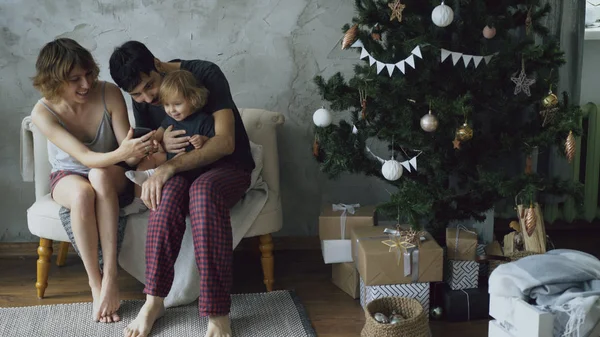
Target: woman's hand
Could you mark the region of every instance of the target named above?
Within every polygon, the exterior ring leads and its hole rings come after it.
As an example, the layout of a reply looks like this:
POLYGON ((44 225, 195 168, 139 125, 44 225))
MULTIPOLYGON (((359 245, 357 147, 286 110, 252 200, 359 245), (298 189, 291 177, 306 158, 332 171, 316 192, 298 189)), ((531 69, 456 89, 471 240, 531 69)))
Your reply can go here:
POLYGON ((133 158, 140 159, 146 156, 155 151, 157 147, 156 143, 152 138, 155 132, 154 130, 143 136, 138 138, 133 138, 133 130, 134 129, 130 128, 128 133, 121 143, 119 149, 122 153, 124 160, 129 158, 133 158))

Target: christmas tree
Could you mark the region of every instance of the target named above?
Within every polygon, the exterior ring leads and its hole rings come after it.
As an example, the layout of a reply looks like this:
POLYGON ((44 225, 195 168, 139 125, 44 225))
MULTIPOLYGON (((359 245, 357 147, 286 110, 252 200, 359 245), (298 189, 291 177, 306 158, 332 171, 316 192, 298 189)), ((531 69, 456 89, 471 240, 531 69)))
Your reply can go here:
POLYGON ((453 220, 482 219, 482 213, 504 199, 529 207, 546 194, 581 197, 576 183, 542 175, 531 168, 531 155, 536 151, 559 151, 570 161, 574 155, 576 137, 581 133, 579 108, 569 103, 568 94, 555 95, 559 67, 566 63, 558 42, 540 22, 552 10, 548 4, 542 6, 536 1, 505 0, 501 1, 467 0, 430 1, 416 0, 355 0, 356 17, 343 27, 341 46, 345 53, 355 53, 357 61, 353 77, 348 80, 339 72, 327 80, 317 75, 315 81, 324 100, 329 102, 328 107, 317 110, 313 117, 316 126, 313 150, 323 172, 334 178, 343 172, 359 173, 384 179, 397 188, 391 193, 390 200, 378 208, 400 222, 435 231, 445 227, 453 220), (387 153, 377 153, 371 149, 372 142, 385 142, 388 147, 387 153), (330 110, 337 111, 348 117, 333 123, 330 110), (510 169, 511 163, 524 162, 518 170, 510 169))

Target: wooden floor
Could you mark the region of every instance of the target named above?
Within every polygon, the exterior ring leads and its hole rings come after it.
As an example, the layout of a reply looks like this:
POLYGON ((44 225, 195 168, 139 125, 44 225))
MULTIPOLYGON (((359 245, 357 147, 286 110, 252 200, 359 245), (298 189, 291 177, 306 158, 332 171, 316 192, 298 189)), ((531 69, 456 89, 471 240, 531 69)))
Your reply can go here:
MULTIPOLYGON (((344 337, 359 336, 364 323, 364 314, 358 300, 354 300, 330 283, 331 266, 324 265, 319 251, 311 250, 275 251, 276 289, 295 290, 305 307, 318 336, 331 337, 344 337)), ((69 254, 66 265, 60 268, 53 265, 50 272, 49 281, 45 299, 37 300, 34 286, 36 277, 36 256, 0 256, 0 307, 29 306, 33 305, 92 301, 84 269, 80 259, 75 255, 69 254)), ((259 252, 247 251, 236 251, 235 258, 234 293, 264 292, 260 267, 259 252)), ((433 336, 450 336, 473 337, 487 336, 487 320, 462 323, 431 322, 433 336)), ((119 279, 122 299, 144 299, 142 292, 143 285, 122 270, 119 279)))

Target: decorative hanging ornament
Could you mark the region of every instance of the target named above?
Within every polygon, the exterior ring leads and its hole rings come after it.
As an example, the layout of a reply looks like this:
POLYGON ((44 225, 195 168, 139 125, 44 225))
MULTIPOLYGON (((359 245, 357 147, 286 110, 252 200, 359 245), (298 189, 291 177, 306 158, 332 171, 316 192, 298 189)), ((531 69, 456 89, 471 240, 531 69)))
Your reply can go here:
POLYGON ((325 127, 329 126, 332 122, 332 116, 330 112, 326 109, 322 107, 322 108, 318 109, 313 115, 313 121, 316 126, 321 127, 325 127))
POLYGON ((358 32, 358 24, 355 24, 347 30, 343 38, 342 45, 342 49, 346 49, 349 47, 356 41, 358 32))
POLYGON ((367 98, 367 97, 365 89, 359 89, 359 93, 361 108, 361 117, 362 119, 366 119, 367 98))
POLYGON ((440 27, 445 27, 451 24, 453 20, 453 10, 442 1, 441 5, 436 6, 432 12, 431 17, 434 24, 440 27))
POLYGON ((496 34, 496 28, 494 27, 485 26, 482 33, 483 33, 483 36, 487 39, 492 39, 496 34))
POLYGON ((315 133, 315 136, 313 144, 313 156, 316 158, 320 157, 319 156, 320 149, 317 135, 315 133))
POLYGON ((423 130, 427 132, 432 132, 436 130, 438 126, 439 123, 437 117, 433 115, 431 110, 430 108, 429 112, 420 119, 420 125, 423 130))
POLYGON ((542 127, 544 127, 549 124, 553 123, 556 118, 559 111, 558 102, 559 104, 558 98, 552 91, 551 86, 548 95, 542 100, 542 104, 543 108, 540 112, 540 114, 543 118, 542 127))
POLYGON ((452 143, 453 143, 453 148, 456 149, 460 149, 461 142, 456 138, 455 138, 452 143))
POLYGON ((393 181, 397 180, 402 176, 403 172, 403 168, 400 162, 399 162, 392 158, 392 159, 385 161, 382 167, 381 171, 384 177, 388 180, 393 181))
POLYGON ((528 236, 531 236, 535 230, 536 226, 536 218, 534 206, 530 204, 530 205, 525 211, 525 228, 528 236))
POLYGON ((570 164, 573 160, 575 155, 576 149, 576 142, 572 131, 570 131, 566 140, 565 145, 565 153, 568 161, 570 164))
POLYGON ((381 35, 381 29, 378 23, 376 23, 372 30, 371 35, 372 39, 376 41, 381 41, 382 36, 381 35))
POLYGON ((464 142, 469 140, 472 139, 473 135, 473 129, 465 122, 462 126, 457 129, 455 135, 457 140, 461 142, 464 142))
POLYGON ((402 22, 402 13, 406 6, 406 5, 401 3, 401 0, 396 0, 392 3, 389 3, 388 6, 391 9, 392 13, 391 11, 390 21, 392 21, 395 19, 397 19, 399 23, 402 22))
POLYGON ((558 98, 552 91, 552 89, 550 89, 548 95, 543 99, 542 103, 545 108, 552 108, 558 105, 558 98))
POLYGON ((524 60, 522 57, 522 66, 520 72, 517 77, 517 72, 513 73, 511 80, 515 85, 514 95, 518 95, 521 92, 525 93, 527 96, 531 96, 530 87, 537 81, 534 79, 530 79, 526 77, 524 62, 524 60))

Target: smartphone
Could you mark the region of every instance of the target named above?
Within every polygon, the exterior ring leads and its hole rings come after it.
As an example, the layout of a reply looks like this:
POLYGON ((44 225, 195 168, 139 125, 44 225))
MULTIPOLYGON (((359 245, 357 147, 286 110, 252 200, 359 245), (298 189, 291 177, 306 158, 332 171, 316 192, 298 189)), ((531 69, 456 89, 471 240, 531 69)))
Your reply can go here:
POLYGON ((136 127, 135 129, 134 127, 133 138, 138 138, 143 136, 147 134, 152 131, 152 129, 141 127, 136 127))

